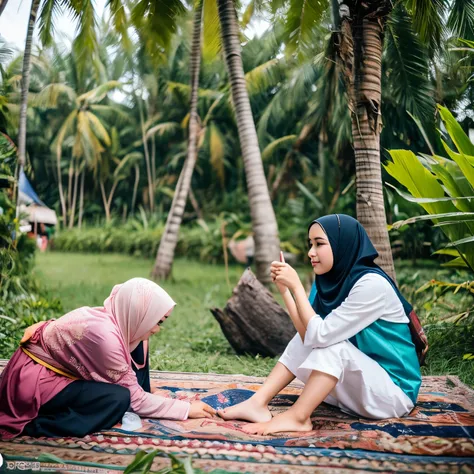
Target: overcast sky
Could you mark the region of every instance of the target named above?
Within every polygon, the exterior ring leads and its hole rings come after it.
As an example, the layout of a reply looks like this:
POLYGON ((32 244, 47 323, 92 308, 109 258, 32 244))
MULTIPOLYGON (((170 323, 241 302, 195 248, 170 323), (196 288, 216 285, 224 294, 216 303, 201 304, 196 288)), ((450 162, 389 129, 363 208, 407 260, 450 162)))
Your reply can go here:
MULTIPOLYGON (((27 32, 29 12, 31 7, 31 0, 9 0, 7 5, 4 11, 0 17, 0 34, 6 41, 14 45, 19 49, 23 51, 27 32)), ((74 36, 75 25, 67 15, 62 15, 55 23, 59 32, 63 32, 71 36, 74 36)), ((96 10, 100 17, 103 13, 107 0, 95 0, 96 10)), ((35 36, 37 33, 37 28, 35 28, 35 36)))

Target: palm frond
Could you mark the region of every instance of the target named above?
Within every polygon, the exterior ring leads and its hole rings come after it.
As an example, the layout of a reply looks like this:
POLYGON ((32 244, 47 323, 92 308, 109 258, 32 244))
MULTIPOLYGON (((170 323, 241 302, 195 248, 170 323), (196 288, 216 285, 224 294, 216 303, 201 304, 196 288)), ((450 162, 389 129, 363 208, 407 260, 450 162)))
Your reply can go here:
MULTIPOLYGON (((189 97, 190 95, 191 89, 189 84, 187 84, 171 81, 167 81, 167 90, 168 94, 178 93, 183 96, 189 97)), ((199 97, 215 99, 219 97, 221 93, 219 91, 212 89, 206 89, 198 88, 198 95, 199 97)))
POLYGON ((122 83, 119 81, 108 81, 102 84, 95 88, 79 96, 78 99, 80 102, 84 101, 92 104, 97 103, 104 99, 107 94, 112 91, 116 89, 122 89, 122 83))
POLYGON ((248 4, 242 16, 241 25, 241 29, 244 30, 249 24, 254 14, 255 10, 255 0, 251 0, 248 4))
POLYGON ((77 110, 73 110, 68 116, 59 130, 57 135, 53 142, 52 146, 56 148, 56 153, 60 157, 62 148, 65 138, 69 135, 73 128, 73 125, 77 118, 78 113, 77 110))
POLYGON ((128 34, 129 19, 127 18, 127 14, 123 0, 108 0, 107 5, 110 11, 111 17, 112 22, 115 30, 119 35, 121 40, 121 44, 123 49, 128 55, 132 55, 132 43, 128 34))
POLYGON ((297 135, 289 135, 287 136, 281 137, 273 141, 268 145, 265 148, 262 153, 262 160, 266 160, 270 158, 275 152, 282 149, 287 150, 294 143, 297 138, 297 135))
POLYGON ((303 50, 312 46, 312 41, 314 28, 318 25, 329 6, 329 0, 290 0, 288 10, 286 13, 286 19, 285 28, 288 40, 287 45, 290 52, 294 51, 298 49, 303 50))
POLYGON ((217 59, 221 48, 221 36, 220 23, 218 15, 217 0, 203 0, 202 23, 203 34, 202 41, 202 56, 205 61, 213 61, 217 59))
POLYGON ((178 17, 184 13, 186 9, 181 0, 139 0, 133 6, 131 12, 131 21, 137 30, 146 28, 146 33, 149 38, 149 47, 152 52, 153 48, 152 42, 159 44, 162 47, 166 47, 169 43, 173 34, 176 32, 176 21, 178 17))
POLYGON ((263 112, 258 122, 257 130, 261 143, 264 143, 266 134, 268 133, 270 125, 276 128, 282 123, 288 120, 288 114, 295 110, 298 110, 302 105, 307 104, 309 98, 313 92, 312 88, 318 77, 318 71, 312 61, 308 61, 291 70, 290 76, 275 93, 263 112))
POLYGON ((92 104, 89 108, 94 114, 110 123, 113 123, 117 126, 123 126, 121 125, 132 123, 133 119, 129 111, 123 107, 113 104, 115 105, 92 104))
POLYGON ((75 142, 73 148, 73 155, 77 158, 84 157, 91 165, 93 169, 97 169, 101 153, 105 151, 102 142, 110 146, 110 138, 107 132, 98 119, 94 115, 87 111, 79 111, 77 119, 77 130, 75 138, 75 142))
POLYGON ((62 96, 66 96, 73 103, 76 99, 76 94, 73 88, 65 84, 61 83, 51 83, 42 89, 36 96, 33 103, 34 106, 48 108, 57 108, 59 99, 62 96))
POLYGON ((212 121, 209 127, 209 142, 210 162, 216 173, 218 177, 221 184, 224 185, 225 175, 225 165, 224 161, 225 155, 225 141, 223 136, 216 124, 212 121))
POLYGON ((284 89, 280 89, 274 95, 271 100, 265 108, 258 122, 257 127, 257 132, 259 139, 259 143, 265 143, 266 137, 268 133, 269 125, 271 123, 273 124, 279 117, 283 117, 285 115, 284 100, 284 96, 285 92, 284 89))
POLYGON ((421 41, 429 47, 430 53, 441 45, 441 41, 445 33, 446 29, 443 20, 446 16, 449 5, 449 0, 405 0, 406 8, 411 17, 414 31, 418 34, 421 41))
POLYGON ((150 117, 145 121, 143 127, 144 125, 145 130, 147 130, 154 124, 162 119, 163 114, 160 112, 157 113, 150 117))
POLYGON ((474 2, 471 0, 452 0, 450 7, 449 16, 447 21, 447 25, 454 34, 454 36, 468 40, 474 40, 474 2))
POLYGON ((100 139, 100 140, 109 147, 111 143, 111 139, 107 131, 104 126, 99 119, 99 118, 89 111, 86 111, 86 117, 90 124, 90 127, 96 137, 100 139))
POLYGON ((64 8, 67 3, 65 0, 44 0, 41 9, 38 20, 39 33, 39 37, 43 45, 48 46, 52 44, 55 33, 55 22, 64 12, 64 8))
POLYGON ((126 178, 129 174, 132 167, 136 165, 137 163, 143 159, 143 155, 138 152, 133 152, 135 153, 130 153, 123 157, 114 171, 114 179, 122 179, 126 178))
POLYGON ((213 115, 213 113, 217 110, 220 105, 224 103, 228 103, 228 101, 224 100, 230 94, 226 93, 220 93, 214 101, 209 108, 203 121, 203 125, 206 126, 208 122, 212 119, 213 115))
POLYGON ((180 123, 174 122, 165 122, 157 125, 149 129, 146 133, 146 137, 147 139, 157 134, 159 137, 167 137, 173 135, 177 132, 181 130, 181 126, 180 123))
POLYGON ((124 159, 128 159, 133 161, 134 163, 139 162, 143 160, 143 153, 138 151, 133 151, 135 152, 131 152, 124 156, 124 159))
POLYGON ((81 76, 91 63, 94 64, 93 59, 97 56, 98 45, 96 33, 97 29, 97 22, 93 0, 69 0, 72 6, 73 15, 78 24, 76 37, 73 42, 73 48, 74 54, 77 59, 76 66, 81 76))
POLYGON ((384 56, 384 63, 386 72, 388 92, 398 105, 420 119, 424 122, 434 118, 435 106, 433 90, 431 85, 426 50, 418 39, 412 28, 411 19, 401 4, 398 4, 387 23, 386 30, 386 44, 384 56))
POLYGON ((245 77, 247 85, 247 89, 250 96, 263 93, 275 86, 284 79, 285 75, 284 65, 280 59, 274 58, 262 64, 245 74, 245 77))
POLYGON ((9 47, 4 39, 0 36, 0 65, 2 65, 8 61, 11 57, 13 54, 13 49, 9 47))

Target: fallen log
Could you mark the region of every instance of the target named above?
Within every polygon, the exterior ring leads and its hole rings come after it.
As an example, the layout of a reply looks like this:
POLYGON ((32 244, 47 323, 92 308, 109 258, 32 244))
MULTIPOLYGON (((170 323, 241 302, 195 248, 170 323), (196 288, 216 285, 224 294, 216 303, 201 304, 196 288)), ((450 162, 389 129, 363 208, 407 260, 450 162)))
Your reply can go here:
POLYGON ((219 323, 225 336, 235 351, 239 354, 259 355, 273 357, 282 353, 296 331, 287 312, 277 302, 269 290, 259 282, 251 270, 247 269, 243 274, 231 297, 228 301, 224 309, 211 308, 211 312, 219 323))

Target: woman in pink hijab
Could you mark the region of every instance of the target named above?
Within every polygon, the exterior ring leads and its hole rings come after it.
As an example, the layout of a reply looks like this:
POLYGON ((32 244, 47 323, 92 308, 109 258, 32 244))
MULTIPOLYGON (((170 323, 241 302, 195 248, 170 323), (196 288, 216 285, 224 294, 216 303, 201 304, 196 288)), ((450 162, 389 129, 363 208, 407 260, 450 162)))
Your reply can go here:
MULTIPOLYGON (((189 402, 169 399, 148 393, 142 386, 149 389, 149 381, 141 375, 141 385, 132 366, 131 352, 136 351, 152 335, 159 332, 161 323, 172 313, 175 303, 163 289, 151 281, 141 278, 134 278, 121 285, 116 285, 102 307, 81 307, 57 319, 37 324, 27 330, 19 348, 14 354, 3 372, 0 384, 0 438, 7 439, 23 434, 36 437, 81 436, 114 426, 129 409, 143 417, 183 420, 190 418, 210 417, 216 412, 203 402, 189 402)), ((142 348, 142 364, 135 362, 137 372, 146 366, 147 354, 142 348)))

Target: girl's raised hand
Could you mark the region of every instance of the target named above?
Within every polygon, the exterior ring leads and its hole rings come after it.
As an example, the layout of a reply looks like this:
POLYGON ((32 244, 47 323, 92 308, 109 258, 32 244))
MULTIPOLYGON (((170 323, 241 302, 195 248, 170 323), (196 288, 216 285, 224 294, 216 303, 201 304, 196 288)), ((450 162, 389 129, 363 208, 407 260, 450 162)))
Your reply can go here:
MULTIPOLYGON (((281 294, 284 294, 288 289, 288 287, 282 283, 277 282, 276 279, 276 274, 275 269, 272 264, 271 270, 271 274, 272 280, 276 285, 281 294)), ((285 263, 285 261, 284 256, 282 251, 280 251, 280 262, 285 263)))
POLYGON ((271 265, 271 274, 273 282, 276 284, 281 293, 284 293, 288 288, 292 291, 300 285, 302 284, 297 273, 289 264, 285 263, 284 258, 282 252, 280 252, 280 262, 273 261, 271 265))

